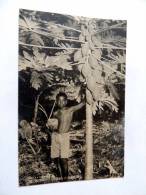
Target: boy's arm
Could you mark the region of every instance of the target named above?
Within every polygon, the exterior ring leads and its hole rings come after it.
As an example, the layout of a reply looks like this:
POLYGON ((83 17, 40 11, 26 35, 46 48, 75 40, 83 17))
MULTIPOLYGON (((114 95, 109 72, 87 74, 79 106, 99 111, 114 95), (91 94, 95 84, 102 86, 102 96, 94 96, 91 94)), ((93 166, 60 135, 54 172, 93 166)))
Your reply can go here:
POLYGON ((82 108, 85 104, 85 102, 83 102, 75 106, 73 106, 69 109, 73 112, 74 112, 82 108))

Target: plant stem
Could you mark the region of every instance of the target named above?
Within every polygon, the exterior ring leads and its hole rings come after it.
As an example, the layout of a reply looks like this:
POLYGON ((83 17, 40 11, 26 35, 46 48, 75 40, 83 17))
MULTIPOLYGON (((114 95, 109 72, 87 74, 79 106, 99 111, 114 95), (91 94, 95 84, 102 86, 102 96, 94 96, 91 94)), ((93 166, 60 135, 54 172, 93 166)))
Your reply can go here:
POLYGON ((56 103, 56 98, 55 100, 52 107, 51 112, 49 116, 49 120, 50 119, 53 113, 54 108, 56 103))
POLYGON ((113 49, 126 50, 126 48, 124 47, 120 47, 112 46, 108 45, 110 46, 97 47, 94 48, 97 49, 113 49))
POLYGON ((74 42, 85 43, 79 40, 74 39, 62 38, 58 37, 55 35, 51 34, 47 32, 41 32, 34 30, 30 28, 29 27, 28 31, 41 35, 48 37, 49 36, 53 37, 61 41, 65 41, 74 42))
POLYGON ((45 115, 48 120, 48 116, 47 113, 42 105, 39 103, 40 108, 39 106, 39 108, 45 115))
POLYGON ((55 25, 61 27, 68 29, 81 33, 81 31, 74 28, 69 27, 64 25, 58 24, 55 25))
POLYGON ((127 22, 121 22, 123 23, 119 23, 108 27, 103 29, 96 32, 95 34, 103 32, 107 30, 109 30, 118 26, 125 24, 127 22))
POLYGON ((85 164, 85 178, 86 180, 93 179, 93 129, 92 131, 93 119, 91 105, 90 106, 87 102, 86 104, 86 147, 85 164))
POLYGON ((29 141, 27 137, 25 137, 27 142, 31 149, 34 155, 36 155, 36 152, 33 147, 29 141))
POLYGON ((35 103, 34 114, 33 122, 36 123, 37 116, 38 110, 39 100, 41 93, 42 95, 42 90, 37 96, 35 103))
POLYGON ((101 64, 114 72, 118 74, 116 75, 119 76, 123 78, 125 78, 125 75, 122 73, 109 66, 109 65, 102 61, 98 59, 97 59, 101 64))
MULTIPOLYGON (((55 49, 60 50, 77 50, 81 48, 74 48, 70 47, 70 48, 65 47, 67 48, 63 47, 52 47, 37 45, 24 43, 20 41, 19 44, 22 45, 27 46, 40 48, 49 49, 53 49, 57 50, 55 49)), ((108 49, 113 49, 126 50, 126 48, 120 47, 122 48, 118 47, 95 47, 95 49, 105 49, 103 48, 108 49)))

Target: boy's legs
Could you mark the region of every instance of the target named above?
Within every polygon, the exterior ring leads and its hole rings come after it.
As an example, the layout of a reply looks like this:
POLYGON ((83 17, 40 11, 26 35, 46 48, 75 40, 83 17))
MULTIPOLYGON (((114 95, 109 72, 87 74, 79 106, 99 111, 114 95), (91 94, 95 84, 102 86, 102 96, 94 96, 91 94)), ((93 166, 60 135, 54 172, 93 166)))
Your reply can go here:
POLYGON ((63 181, 67 181, 68 179, 68 158, 60 158, 60 164, 62 175, 63 181))
POLYGON ((67 181, 68 179, 68 159, 66 158, 54 158, 53 160, 56 165, 57 171, 57 176, 58 178, 62 178, 64 180, 62 181, 67 181))
POLYGON ((69 136, 69 132, 61 134, 61 153, 60 164, 62 172, 63 181, 67 181, 68 179, 68 160, 70 156, 70 143, 69 136))
POLYGON ((61 134, 57 133, 53 133, 52 135, 51 158, 55 160, 54 161, 57 167, 58 171, 57 170, 57 175, 58 177, 62 177, 63 181, 67 181, 68 177, 68 159, 70 154, 69 151, 70 151, 69 148, 70 143, 69 142, 69 133, 65 133, 61 134))
POLYGON ((57 176, 58 178, 62 178, 62 172, 60 162, 60 134, 59 134, 55 132, 53 134, 52 132, 51 143, 51 157, 56 165, 57 171, 57 176))
POLYGON ((59 178, 63 177, 62 174, 61 166, 60 162, 60 158, 54 158, 53 160, 56 165, 57 171, 57 177, 59 178))

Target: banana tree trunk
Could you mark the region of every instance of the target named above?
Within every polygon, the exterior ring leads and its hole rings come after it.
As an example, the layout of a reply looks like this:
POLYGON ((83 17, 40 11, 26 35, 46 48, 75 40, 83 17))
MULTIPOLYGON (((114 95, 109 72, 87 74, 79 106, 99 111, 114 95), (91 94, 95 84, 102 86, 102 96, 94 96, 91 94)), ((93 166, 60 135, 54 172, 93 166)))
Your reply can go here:
POLYGON ((93 120, 92 111, 91 104, 90 106, 87 102, 86 105, 86 146, 85 163, 85 180, 88 180, 93 179, 93 135, 92 128, 93 120))

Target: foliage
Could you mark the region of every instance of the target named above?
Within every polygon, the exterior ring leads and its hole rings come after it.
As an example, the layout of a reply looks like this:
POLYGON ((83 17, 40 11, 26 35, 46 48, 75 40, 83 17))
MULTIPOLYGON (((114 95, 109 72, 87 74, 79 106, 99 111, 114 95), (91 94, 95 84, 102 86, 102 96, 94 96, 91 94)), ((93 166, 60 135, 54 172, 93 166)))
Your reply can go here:
POLYGON ((60 68, 70 70, 72 69, 71 66, 70 67, 68 61, 70 58, 68 54, 70 53, 62 52, 56 53, 56 55, 55 56, 51 56, 47 55, 43 52, 39 51, 39 49, 37 48, 33 48, 32 51, 32 53, 30 54, 24 50, 23 51, 23 56, 20 57, 19 70, 24 70, 28 67, 39 71, 45 70, 55 66, 60 68))
MULTIPOLYGON (((62 24, 59 20, 59 15, 49 14, 51 21, 46 21, 42 12, 32 12, 24 10, 20 10, 20 18, 19 22, 20 28, 20 32, 19 36, 20 42, 20 47, 22 50, 22 54, 19 61, 20 70, 26 69, 28 67, 39 71, 52 69, 57 70, 58 67, 64 70, 73 70, 77 69, 80 73, 80 83, 85 83, 87 87, 86 99, 88 104, 92 105, 93 114, 95 114, 97 110, 104 110, 104 104, 116 112, 118 111, 118 105, 116 101, 119 97, 114 84, 120 80, 124 80, 125 68, 125 37, 126 21, 121 21, 89 19, 82 17, 78 17, 66 16, 66 22, 62 24), (45 49, 49 50, 50 54, 45 49)), ((42 81, 42 77, 35 71, 32 75, 30 82, 35 89, 39 89, 44 83, 42 81)), ((76 92, 74 94, 74 98, 79 101, 76 92)), ((51 82, 51 73, 48 76, 51 82)), ((65 90, 68 91, 68 83, 65 90)), ((71 89, 73 85, 69 83, 71 89)))

